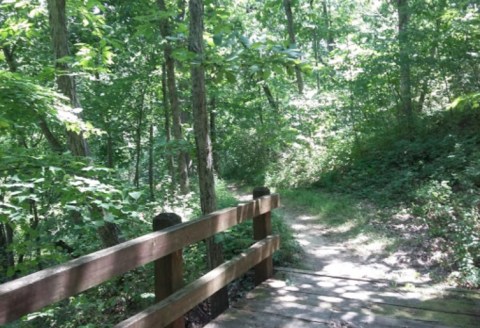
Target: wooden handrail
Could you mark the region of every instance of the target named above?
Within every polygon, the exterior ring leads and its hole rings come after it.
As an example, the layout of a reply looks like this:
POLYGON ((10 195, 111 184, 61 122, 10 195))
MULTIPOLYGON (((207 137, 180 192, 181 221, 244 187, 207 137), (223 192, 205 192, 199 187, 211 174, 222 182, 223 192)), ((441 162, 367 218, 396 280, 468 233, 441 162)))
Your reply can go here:
POLYGON ((199 219, 180 224, 158 232, 154 232, 112 247, 95 252, 57 266, 37 272, 10 282, 0 285, 0 324, 8 323, 19 318, 24 315, 103 283, 109 279, 145 264, 156 260, 193 243, 200 241, 250 219, 268 213, 279 206, 279 196, 275 194, 265 196, 235 207, 214 212, 199 219))
POLYGON ((237 278, 254 266, 272 255, 274 251, 278 250, 280 243, 280 239, 278 235, 270 236, 254 244, 246 251, 206 274, 192 283, 169 296, 162 301, 151 306, 145 310, 116 325, 115 328, 164 327, 228 284, 230 282, 237 278))

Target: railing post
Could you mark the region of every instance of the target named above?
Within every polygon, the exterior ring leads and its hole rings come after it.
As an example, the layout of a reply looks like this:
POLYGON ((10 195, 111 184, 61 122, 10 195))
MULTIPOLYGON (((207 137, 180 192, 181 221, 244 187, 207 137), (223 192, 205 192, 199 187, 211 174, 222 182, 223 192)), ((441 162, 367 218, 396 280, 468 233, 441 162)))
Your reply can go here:
MULTIPOLYGON (((272 234, 271 215, 270 211, 264 214, 253 218, 253 230, 254 240, 261 240, 272 234)), ((273 276, 273 260, 271 255, 264 260, 255 266, 255 285, 259 285, 259 284, 273 276)), ((261 197, 266 195, 270 195, 270 190, 266 187, 257 187, 253 189, 253 198, 254 200, 261 197)))
MULTIPOLYGON (((167 297, 179 289, 183 287, 183 265, 182 250, 178 250, 155 261, 154 264, 155 296, 156 302, 159 302, 167 297)), ((181 217, 173 213, 161 213, 153 219, 153 231, 159 231, 182 222, 181 217)), ((183 315, 166 327, 172 328, 184 328, 185 326, 183 315)))

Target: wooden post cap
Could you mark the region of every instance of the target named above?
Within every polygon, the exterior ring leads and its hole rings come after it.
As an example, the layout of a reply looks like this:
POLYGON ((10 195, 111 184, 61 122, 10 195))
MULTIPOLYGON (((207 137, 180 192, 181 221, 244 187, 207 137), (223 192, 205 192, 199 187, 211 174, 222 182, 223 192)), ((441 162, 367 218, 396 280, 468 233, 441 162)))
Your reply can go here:
POLYGON ((269 188, 265 187, 255 187, 253 190, 253 199, 259 198, 263 196, 270 195, 271 193, 269 188))
POLYGON ((158 231, 169 227, 175 225, 182 223, 182 220, 180 216, 174 213, 161 213, 153 218, 153 223, 152 221, 153 229, 154 231, 158 231))

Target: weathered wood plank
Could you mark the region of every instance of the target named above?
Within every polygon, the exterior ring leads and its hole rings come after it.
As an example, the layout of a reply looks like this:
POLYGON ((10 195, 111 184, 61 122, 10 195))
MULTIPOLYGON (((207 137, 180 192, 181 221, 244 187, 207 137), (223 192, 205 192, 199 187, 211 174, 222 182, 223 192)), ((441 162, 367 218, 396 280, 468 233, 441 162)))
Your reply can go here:
POLYGON ((0 285, 0 325, 17 319, 26 314, 95 286, 115 276, 160 258, 182 248, 187 245, 197 242, 254 217, 268 212, 279 206, 279 196, 275 194, 270 196, 263 197, 245 204, 215 212, 196 220, 184 223, 160 232, 154 232, 106 249, 84 256, 72 261, 44 270, 35 273, 19 279, 0 285))
POLYGON ((174 320, 188 311, 196 305, 210 296, 233 280, 239 277, 252 267, 271 255, 279 248, 280 240, 279 236, 269 236, 269 237, 252 245, 248 250, 213 270, 197 280, 158 303, 130 318, 118 324, 115 328, 121 328, 160 327, 164 327, 174 320))
POLYGON ((318 322, 307 320, 297 319, 272 313, 265 315, 265 313, 245 310, 234 308, 232 308, 227 311, 205 326, 203 328, 246 328, 250 327, 263 328, 281 327, 282 328, 299 328, 322 327, 329 327, 329 324, 325 322, 318 322))
MULTIPOLYGON (((433 317, 427 320, 410 317, 406 318, 402 317, 395 317, 376 312, 377 309, 371 308, 359 301, 353 301, 339 302, 325 300, 314 303, 303 300, 294 293, 290 293, 283 298, 275 298, 265 294, 263 298, 257 294, 256 297, 236 304, 235 307, 246 311, 253 311, 270 315, 273 314, 298 319, 321 323, 330 324, 337 322, 342 322, 347 323, 355 327, 359 326, 378 327, 400 327, 423 328, 438 328, 453 327, 445 325, 433 317)), ((462 327, 476 327, 471 323, 462 327)))
POLYGON ((451 289, 444 292, 427 286, 394 286, 390 283, 361 281, 354 279, 326 276, 310 275, 290 273, 285 277, 288 283, 279 281, 270 287, 287 291, 296 291, 331 297, 339 296, 354 300, 368 301, 374 303, 380 303, 440 312, 454 314, 462 314, 476 316, 480 319, 480 299, 477 299, 470 294, 452 293, 451 289))
MULTIPOLYGON (((397 321, 413 320, 417 326, 437 327, 441 326, 478 327, 479 316, 455 313, 448 313, 449 300, 438 300, 445 305, 443 311, 438 311, 412 307, 408 305, 400 305, 384 302, 375 302, 368 300, 345 297, 342 292, 338 293, 331 292, 336 289, 319 292, 310 287, 303 287, 294 286, 281 287, 284 282, 269 279, 266 283, 247 294, 245 303, 238 305, 240 308, 255 311, 266 311, 309 320, 325 320, 333 317, 344 320, 350 317, 355 324, 376 323, 381 326, 385 321, 384 317, 397 321), (337 313, 351 313, 347 316, 337 316, 337 313), (382 318, 381 325, 378 318, 382 318)), ((358 290, 358 294, 362 294, 362 290, 358 290)), ((424 306, 428 308, 428 303, 424 306)))
POLYGON ((296 274, 300 276, 313 277, 324 277, 336 279, 342 279, 352 281, 368 282, 381 285, 381 284, 396 288, 397 289, 401 289, 406 286, 409 288, 413 288, 425 291, 431 294, 435 293, 450 297, 455 297, 472 299, 480 301, 480 291, 478 290, 453 287, 445 287, 440 290, 433 286, 427 285, 424 283, 412 282, 406 281, 398 282, 386 279, 373 279, 362 277, 361 278, 348 273, 342 272, 342 275, 335 275, 325 274, 321 272, 285 267, 274 267, 279 277, 283 275, 287 278, 289 274, 296 274))

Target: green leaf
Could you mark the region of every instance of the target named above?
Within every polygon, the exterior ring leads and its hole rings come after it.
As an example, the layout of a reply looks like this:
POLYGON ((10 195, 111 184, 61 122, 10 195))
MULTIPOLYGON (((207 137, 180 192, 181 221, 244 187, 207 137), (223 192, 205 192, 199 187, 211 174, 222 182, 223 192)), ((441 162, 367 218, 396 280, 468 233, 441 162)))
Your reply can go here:
POLYGON ((223 36, 221 33, 218 33, 214 35, 213 38, 214 43, 216 46, 220 46, 222 44, 223 36))
POLYGON ((134 199, 137 200, 141 197, 142 193, 143 192, 137 191, 135 192, 129 192, 129 194, 128 195, 134 199))

